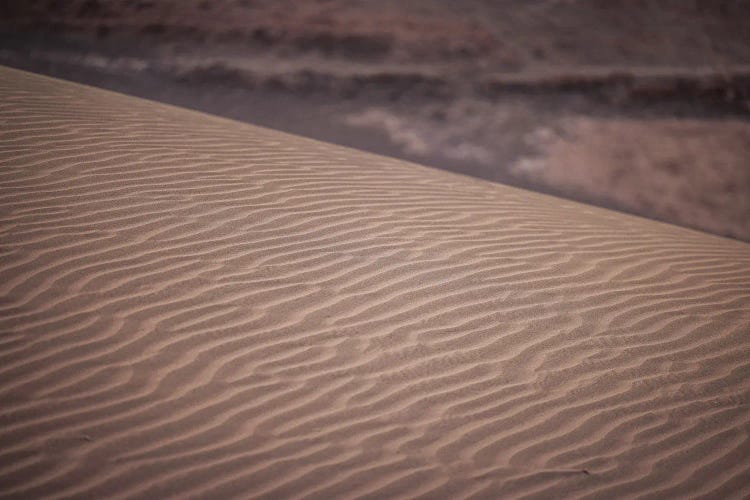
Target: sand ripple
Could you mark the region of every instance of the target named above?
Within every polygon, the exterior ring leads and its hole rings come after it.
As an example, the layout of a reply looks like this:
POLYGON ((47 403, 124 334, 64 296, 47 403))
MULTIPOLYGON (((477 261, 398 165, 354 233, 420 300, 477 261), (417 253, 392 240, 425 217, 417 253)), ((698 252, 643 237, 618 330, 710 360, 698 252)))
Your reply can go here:
POLYGON ((62 497, 375 497, 435 498, 687 496, 740 497, 750 494, 750 245, 174 108, 2 68, 0 84, 0 494, 7 498, 62 497))

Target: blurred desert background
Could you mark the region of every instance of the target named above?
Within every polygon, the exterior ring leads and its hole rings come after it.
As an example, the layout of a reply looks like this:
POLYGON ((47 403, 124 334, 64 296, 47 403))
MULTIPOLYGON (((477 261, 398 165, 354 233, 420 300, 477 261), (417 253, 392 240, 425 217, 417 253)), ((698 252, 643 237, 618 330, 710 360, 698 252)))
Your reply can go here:
POLYGON ((0 63, 442 168, 750 241, 750 0, 469 0, 353 1, 331 0, 21 0, 0 2, 0 63))

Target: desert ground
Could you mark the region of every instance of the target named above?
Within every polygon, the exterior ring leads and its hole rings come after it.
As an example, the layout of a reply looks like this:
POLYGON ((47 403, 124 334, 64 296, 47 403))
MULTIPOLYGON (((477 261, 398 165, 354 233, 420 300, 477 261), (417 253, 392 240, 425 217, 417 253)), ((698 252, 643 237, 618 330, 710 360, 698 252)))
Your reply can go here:
POLYGON ((618 2, 583 0, 346 1, 340 0, 30 0, 0 3, 0 63, 94 85, 530 189, 545 192, 750 241, 750 141, 750 1, 633 0, 618 2))
MULTIPOLYGON (((0 494, 4 498, 575 498, 743 498, 750 495, 750 244, 213 116, 6 68, 0 68, 0 494)), ((639 132, 630 123, 614 121, 586 140, 639 132)), ((576 152, 552 138, 547 147, 562 157, 576 152)))

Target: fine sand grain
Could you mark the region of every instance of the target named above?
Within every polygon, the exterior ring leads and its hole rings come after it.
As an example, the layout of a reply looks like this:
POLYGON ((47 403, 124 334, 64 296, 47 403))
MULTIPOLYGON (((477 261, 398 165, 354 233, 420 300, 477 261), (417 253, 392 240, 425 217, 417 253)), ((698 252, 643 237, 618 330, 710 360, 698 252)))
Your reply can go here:
POLYGON ((311 497, 436 498, 688 496, 739 497, 750 495, 750 245, 722 238, 27 73, 2 68, 0 88, 0 496, 11 498, 60 497, 311 497))

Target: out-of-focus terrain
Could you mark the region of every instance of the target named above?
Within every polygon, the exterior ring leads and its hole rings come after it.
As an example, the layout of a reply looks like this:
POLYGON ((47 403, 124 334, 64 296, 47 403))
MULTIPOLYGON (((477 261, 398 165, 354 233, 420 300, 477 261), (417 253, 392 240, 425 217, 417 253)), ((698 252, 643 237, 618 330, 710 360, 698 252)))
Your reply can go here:
POLYGON ((750 241, 750 0, 632 0, 615 2, 592 0, 345 1, 341 0, 30 0, 0 3, 0 63, 62 77, 495 180, 594 203, 750 241))

